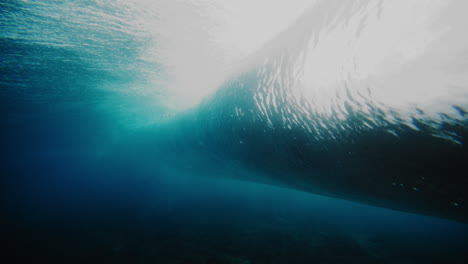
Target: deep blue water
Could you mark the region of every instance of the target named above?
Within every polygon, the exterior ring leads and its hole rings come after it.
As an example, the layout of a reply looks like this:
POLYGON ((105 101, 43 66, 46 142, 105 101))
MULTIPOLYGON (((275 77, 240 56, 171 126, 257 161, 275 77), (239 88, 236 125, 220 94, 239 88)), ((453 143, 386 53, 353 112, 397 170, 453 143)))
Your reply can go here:
MULTIPOLYGON (((452 220, 388 209, 302 191, 281 182, 265 180, 265 170, 255 170, 236 159, 238 153, 216 156, 221 150, 237 151, 216 141, 214 154, 198 150, 206 143, 190 140, 203 129, 174 122, 181 112, 189 116, 198 110, 181 110, 170 89, 169 65, 140 55, 153 40, 136 18, 147 14, 138 4, 125 6, 121 2, 91 1, 72 1, 45 3, 38 1, 3 1, 0 5, 0 55, 1 167, 1 228, 4 256, 12 257, 13 262, 76 263, 225 263, 233 264, 262 263, 464 263, 468 258, 468 225, 452 220)), ((211 130, 203 138, 238 142, 242 145, 249 143, 242 140, 262 137, 242 134, 234 128, 211 130)), ((455 128, 436 134, 463 146, 466 118, 462 112, 462 119, 448 118, 455 128), (453 134, 460 127, 461 135, 453 134)), ((202 113, 211 107, 222 113, 217 107, 242 100, 247 93, 240 89, 237 97, 218 103, 218 97, 205 101, 202 113)), ((240 118, 234 122, 249 131, 256 131, 257 127, 240 118)), ((458 200, 451 200, 450 206, 466 206, 458 200)), ((243 83, 248 85, 253 77, 247 74, 243 83)), ((222 89, 236 89, 233 81, 222 89)), ((271 167, 276 168, 277 159, 271 158, 271 167)), ((207 120, 200 120, 200 126, 206 125, 207 120)), ((400 119, 395 126, 405 126, 400 119)), ((243 148, 239 153, 249 156, 243 148)), ((282 140, 291 134, 281 134, 282 140)))

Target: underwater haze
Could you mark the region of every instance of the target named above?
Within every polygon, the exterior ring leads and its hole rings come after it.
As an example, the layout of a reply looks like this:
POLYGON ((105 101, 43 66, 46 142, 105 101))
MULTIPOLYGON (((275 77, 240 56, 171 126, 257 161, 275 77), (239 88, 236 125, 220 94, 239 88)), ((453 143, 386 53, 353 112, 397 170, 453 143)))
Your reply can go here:
POLYGON ((466 35, 468 2, 460 0, 421 1, 417 0, 291 0, 287 1, 249 0, 80 0, 74 1, 0 0, 0 171, 2 255, 12 263, 123 263, 216 264, 337 263, 468 263, 468 151, 466 146, 468 135, 468 39, 466 35))

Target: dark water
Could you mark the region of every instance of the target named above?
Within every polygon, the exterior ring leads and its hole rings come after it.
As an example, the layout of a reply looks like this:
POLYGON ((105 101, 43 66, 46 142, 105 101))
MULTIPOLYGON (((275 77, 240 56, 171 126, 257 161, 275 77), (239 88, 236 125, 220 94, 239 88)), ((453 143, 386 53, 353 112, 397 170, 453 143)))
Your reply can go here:
MULTIPOLYGON (((11 258, 8 263, 224 263, 228 264, 283 263, 465 263, 468 258, 468 226, 462 222, 392 210, 300 191, 285 187, 281 183, 263 184, 265 171, 258 171, 239 165, 235 155, 218 156, 199 150, 201 142, 186 140, 200 131, 195 127, 188 128, 165 121, 175 115, 167 79, 168 65, 140 55, 153 39, 137 19, 145 16, 152 17, 140 2, 126 6, 121 2, 91 1, 72 1, 45 3, 38 1, 2 1, 0 5, 0 96, 1 126, 0 135, 1 212, 0 217, 3 256, 11 258), (220 167, 223 158, 232 160, 220 167)), ((458 108, 459 119, 447 118, 456 129, 443 131, 436 135, 463 146, 463 126, 466 121, 462 110, 458 108)), ((243 140, 241 132, 223 127, 203 136, 204 140, 226 138, 225 143, 243 140)), ((239 94, 221 102, 206 101, 201 111, 234 103, 241 107, 246 93, 240 90, 239 94)), ((252 132, 258 128, 247 125, 248 140, 267 141, 252 132)), ((250 162, 258 160, 252 154, 260 151, 241 149, 250 162)), ((222 119, 223 109, 216 109, 219 124, 229 123, 230 118, 222 119)), ((217 143, 215 153, 231 148, 217 143)), ((450 200, 450 206, 463 207, 463 202, 450 200)), ((279 97, 284 96, 273 91, 262 90, 266 99, 269 92, 279 97)), ((272 168, 279 167, 277 159, 270 159, 272 168)), ((208 120, 200 120, 200 126, 207 124, 208 120)), ((403 120, 394 125, 404 127, 403 120)))

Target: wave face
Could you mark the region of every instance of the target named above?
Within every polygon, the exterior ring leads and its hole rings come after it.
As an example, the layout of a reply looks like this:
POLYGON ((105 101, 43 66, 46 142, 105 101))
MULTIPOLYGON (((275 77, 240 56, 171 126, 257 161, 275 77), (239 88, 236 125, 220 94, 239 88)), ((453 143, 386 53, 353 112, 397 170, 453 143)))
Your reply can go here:
POLYGON ((2 228, 9 242, 10 253, 19 259, 49 262, 102 262, 201 263, 342 263, 352 259, 361 263, 432 262, 456 261, 466 258, 468 207, 467 151, 468 61, 466 1, 308 1, 239 0, 231 3, 214 0, 173 1, 169 0, 10 1, 0 2, 0 110, 2 114, 0 179, 2 228))
MULTIPOLYGON (((387 16, 397 17, 399 11, 390 9, 388 2, 375 2, 343 3, 331 1, 316 5, 296 22, 252 57, 245 68, 224 83, 220 90, 202 104, 196 114, 188 119, 196 120, 190 130, 198 131, 196 140, 221 160, 233 160, 265 174, 268 181, 322 194, 360 201, 396 209, 441 216, 466 221, 468 212, 461 206, 467 199, 465 188, 468 183, 465 176, 467 155, 465 144, 467 137, 466 90, 455 92, 449 87, 465 85, 466 70, 455 71, 447 65, 457 65, 467 48, 460 48, 457 52, 441 55, 443 47, 459 45, 452 42, 461 31, 461 17, 455 19, 458 4, 436 7, 437 12, 429 8, 423 12, 416 11, 408 21, 404 18, 393 26, 384 24, 387 16), (415 20, 423 22, 418 33, 427 27, 445 29, 443 34, 432 31, 422 40, 414 40, 421 36, 405 36, 406 27, 412 27, 415 20), (391 49, 382 39, 381 31, 376 31, 374 27, 389 30, 392 37, 399 37, 400 48, 391 49), (385 93, 384 89, 395 89, 401 98, 395 98, 394 91, 385 93), (387 62, 395 55, 399 56, 397 62, 387 62), (433 96, 442 90, 447 91, 443 96, 433 96), (422 85, 426 85, 422 92, 414 91, 422 85), (395 36, 391 34, 392 29, 401 31, 395 36), (409 47, 422 49, 415 54, 409 47), (447 13, 455 14, 450 18, 444 17, 447 13), (329 39, 343 43, 328 43, 329 39), (365 68, 371 63, 375 68, 365 68), (437 70, 445 73, 431 74, 437 70), (382 50, 382 44, 390 50, 382 50)), ((386 41, 397 41, 386 36, 386 41)), ((413 8, 420 8, 417 3, 413 8)))

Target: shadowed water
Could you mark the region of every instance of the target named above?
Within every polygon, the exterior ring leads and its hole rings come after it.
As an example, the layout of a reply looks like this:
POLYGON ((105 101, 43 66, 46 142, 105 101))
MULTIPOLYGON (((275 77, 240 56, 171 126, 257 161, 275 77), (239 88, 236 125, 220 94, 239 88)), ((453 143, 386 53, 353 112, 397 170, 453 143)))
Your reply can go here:
POLYGON ((468 242, 466 199, 466 82, 466 39, 460 36, 465 24, 462 1, 434 1, 429 4, 382 1, 293 1, 289 4, 271 3, 259 22, 255 8, 266 7, 264 1, 252 4, 253 11, 245 11, 245 3, 153 1, 4 1, 0 3, 0 153, 1 229, 5 255, 18 262, 79 263, 228 263, 466 263, 468 242), (277 28, 265 29, 269 23, 277 28))

